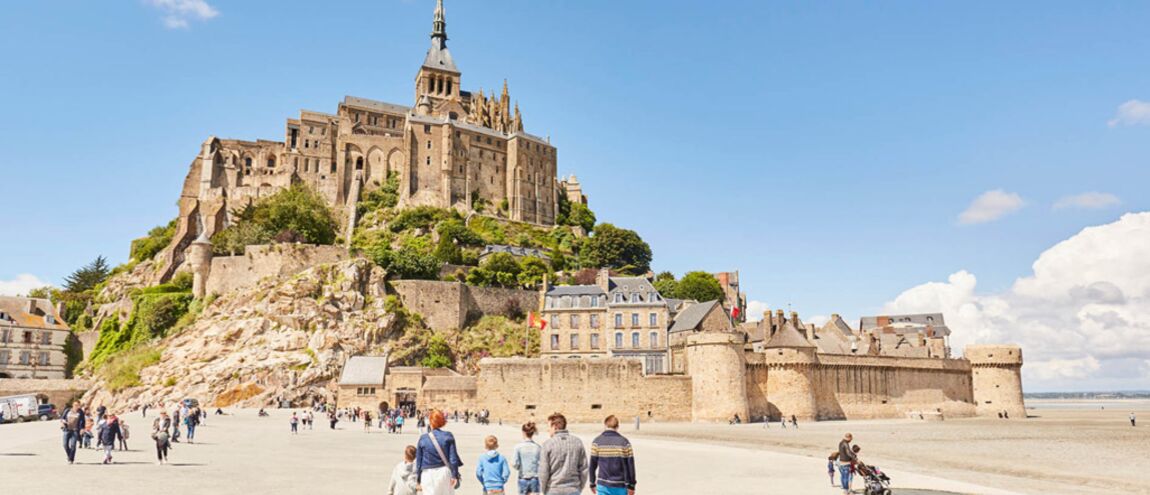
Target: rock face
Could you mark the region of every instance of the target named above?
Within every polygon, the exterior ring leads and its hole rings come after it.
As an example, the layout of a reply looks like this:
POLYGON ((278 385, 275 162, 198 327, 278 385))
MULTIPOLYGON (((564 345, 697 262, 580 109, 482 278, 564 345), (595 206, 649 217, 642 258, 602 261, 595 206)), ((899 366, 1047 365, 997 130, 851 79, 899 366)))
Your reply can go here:
POLYGON ((296 401, 333 397, 336 378, 345 360, 356 354, 388 352, 387 344, 401 335, 401 320, 386 308, 385 273, 367 260, 358 259, 314 267, 295 276, 264 280, 253 288, 227 294, 207 305, 196 322, 177 335, 170 335, 157 344, 163 349, 160 362, 140 371, 142 385, 113 393, 99 380, 84 398, 92 404, 103 404, 114 410, 130 410, 145 404, 195 398, 207 405, 232 406, 262 406, 281 400, 296 401))

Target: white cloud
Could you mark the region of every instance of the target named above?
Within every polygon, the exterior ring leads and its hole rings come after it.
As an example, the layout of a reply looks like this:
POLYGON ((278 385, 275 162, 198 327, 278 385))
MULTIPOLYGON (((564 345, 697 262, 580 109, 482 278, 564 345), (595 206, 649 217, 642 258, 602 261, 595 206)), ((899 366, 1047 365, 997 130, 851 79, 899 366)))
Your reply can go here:
POLYGON ((959 216, 959 223, 964 224, 975 224, 984 223, 996 220, 1019 209, 1024 205, 1024 201, 1018 194, 996 189, 980 194, 959 216))
POLYGON ((831 318, 827 315, 816 315, 808 317, 799 319, 804 323, 808 323, 813 324, 817 327, 821 327, 827 323, 831 318))
POLYGON ((747 301, 746 314, 746 320, 750 322, 756 322, 763 319, 763 312, 771 308, 769 306, 765 301, 752 300, 747 301))
POLYGON ((1150 124, 1150 102, 1133 99, 1123 103, 1118 107, 1115 116, 1107 122, 1109 127, 1115 127, 1121 125, 1129 126, 1150 124))
POLYGON ((964 270, 952 274, 946 282, 926 283, 903 292, 883 308, 888 313, 930 312, 942 311, 952 332, 952 345, 957 351, 970 343, 1019 343, 1027 360, 1023 370, 1028 384, 1048 389, 1088 388, 1092 380, 1143 389, 1150 377, 1150 259, 1150 212, 1127 214, 1110 224, 1087 228, 1043 252, 1033 264, 1033 274, 1016 280, 1010 289, 998 294, 981 294, 976 291, 977 278, 964 270))
POLYGON ((189 27, 189 21, 206 21, 219 15, 219 11, 203 0, 144 0, 148 4, 157 8, 164 13, 162 20, 164 26, 170 29, 185 29, 189 27))
POLYGON ((1057 210, 1070 208, 1087 209, 1101 209, 1114 206, 1121 204, 1121 200, 1115 195, 1108 193, 1094 192, 1093 191, 1074 195, 1064 196, 1054 203, 1053 209, 1057 210))
POLYGON ((0 295, 13 296, 27 294, 30 290, 50 285, 42 280, 35 276, 30 274, 20 274, 11 280, 0 280, 0 295))

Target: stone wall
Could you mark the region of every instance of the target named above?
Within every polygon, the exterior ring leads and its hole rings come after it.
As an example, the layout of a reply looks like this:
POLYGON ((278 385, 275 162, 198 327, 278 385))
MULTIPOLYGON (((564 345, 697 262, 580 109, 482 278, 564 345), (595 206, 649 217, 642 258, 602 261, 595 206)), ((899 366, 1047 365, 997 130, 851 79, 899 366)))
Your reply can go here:
POLYGON ((90 381, 67 379, 0 379, 0 396, 6 396, 30 394, 42 394, 47 396, 48 403, 55 404, 60 412, 72 400, 83 394, 91 385, 90 381))
POLYGON ((405 308, 421 315, 425 323, 432 329, 447 329, 462 328, 483 315, 502 314, 511 300, 524 313, 534 310, 538 302, 538 293, 524 290, 480 287, 469 286, 458 282, 452 282, 417 280, 399 280, 391 283, 405 308))
POLYGON ((271 245, 246 246, 244 255, 214 257, 211 261, 211 268, 207 279, 206 294, 223 294, 234 291, 253 287, 261 280, 267 277, 281 277, 294 275, 319 264, 332 263, 348 259, 350 256, 345 248, 340 246, 289 244, 275 244, 271 245))
POLYGON ((904 417, 911 412, 936 411, 947 417, 961 417, 974 415, 970 362, 963 359, 901 358, 866 356, 819 355, 820 364, 813 371, 819 419, 859 419, 904 417))
POLYGON ((692 408, 692 379, 685 376, 643 376, 641 360, 624 358, 568 359, 487 358, 481 361, 477 384, 480 398, 479 406, 489 408, 493 419, 514 422, 530 420, 541 422, 554 412, 561 412, 572 422, 601 422, 607 415, 614 414, 625 422, 636 416, 658 421, 690 421, 692 408))

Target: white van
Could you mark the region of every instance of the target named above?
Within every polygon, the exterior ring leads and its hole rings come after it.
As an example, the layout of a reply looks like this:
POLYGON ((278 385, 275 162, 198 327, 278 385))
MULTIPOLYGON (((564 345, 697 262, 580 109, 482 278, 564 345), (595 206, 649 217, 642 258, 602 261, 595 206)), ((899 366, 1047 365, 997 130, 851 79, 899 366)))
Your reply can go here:
POLYGON ((2 422, 21 422, 38 419, 39 402, 36 395, 19 395, 15 396, 0 397, 0 414, 2 414, 2 422))

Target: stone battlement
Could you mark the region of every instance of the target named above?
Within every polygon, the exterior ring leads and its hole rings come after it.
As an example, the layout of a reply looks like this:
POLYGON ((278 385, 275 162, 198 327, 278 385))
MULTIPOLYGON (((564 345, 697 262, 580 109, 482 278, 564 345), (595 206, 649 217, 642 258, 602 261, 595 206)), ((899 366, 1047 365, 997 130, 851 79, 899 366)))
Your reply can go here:
POLYGON ((1021 366, 1023 361, 1022 352, 1021 347, 1014 345, 973 345, 965 347, 964 356, 974 366, 994 366, 998 365, 1015 366, 1021 366))

